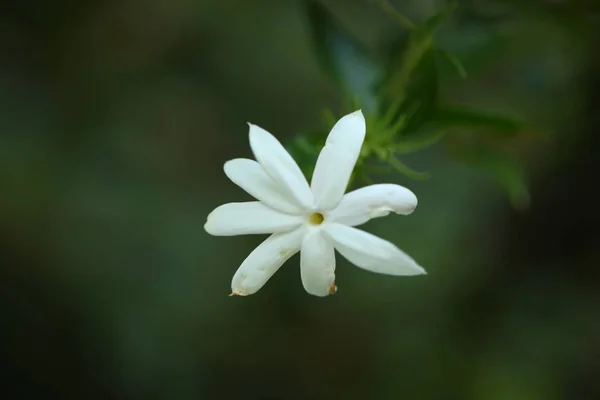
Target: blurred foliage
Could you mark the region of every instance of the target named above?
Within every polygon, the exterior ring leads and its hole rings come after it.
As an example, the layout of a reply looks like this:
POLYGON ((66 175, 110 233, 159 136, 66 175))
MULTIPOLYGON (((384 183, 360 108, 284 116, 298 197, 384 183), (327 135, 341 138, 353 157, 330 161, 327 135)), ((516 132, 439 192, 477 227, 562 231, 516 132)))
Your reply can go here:
MULTIPOLYGON (((368 134, 355 173, 371 183, 372 161, 386 164, 392 169, 414 179, 428 179, 430 174, 416 172, 399 159, 398 155, 420 151, 434 145, 447 133, 451 134, 457 130, 474 131, 482 134, 498 136, 506 140, 525 133, 526 124, 514 117, 495 113, 482 109, 440 103, 440 75, 437 67, 441 58, 449 63, 463 79, 468 74, 458 58, 435 43, 435 34, 456 8, 458 3, 452 2, 417 26, 398 11, 386 0, 375 0, 378 5, 398 23, 403 30, 394 44, 385 51, 384 61, 377 59, 367 47, 341 26, 336 17, 318 0, 305 0, 306 7, 316 53, 321 66, 340 88, 346 103, 339 114, 345 114, 362 107, 367 116, 368 134)), ((456 160, 486 172, 497 180, 506 190, 513 205, 520 209, 528 206, 529 196, 524 171, 516 166, 515 161, 495 147, 489 147, 483 152, 470 152, 464 149, 456 160)), ((305 173, 311 174, 318 150, 324 144, 326 129, 310 135, 299 135, 289 148, 300 161, 305 173)), ((325 122, 331 127, 337 119, 328 110, 325 122)))

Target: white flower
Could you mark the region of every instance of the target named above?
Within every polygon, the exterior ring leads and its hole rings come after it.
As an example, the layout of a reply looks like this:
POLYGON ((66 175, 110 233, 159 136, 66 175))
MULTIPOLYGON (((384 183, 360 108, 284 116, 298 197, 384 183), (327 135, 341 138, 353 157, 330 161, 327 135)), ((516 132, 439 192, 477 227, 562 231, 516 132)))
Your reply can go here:
POLYGON ((310 295, 323 296, 335 293, 335 258, 334 249, 358 267, 377 273, 393 275, 417 275, 426 273, 413 259, 393 244, 354 227, 362 224, 373 218, 385 216, 392 212, 405 215, 411 214, 417 204, 417 197, 409 190, 396 184, 375 184, 344 194, 364 140, 366 128, 364 116, 360 110, 340 119, 332 129, 318 158, 310 186, 295 161, 275 137, 260 127, 250 124, 249 137, 251 147, 257 161, 246 159, 234 159, 225 163, 224 170, 228 178, 258 200, 253 202, 229 203, 216 208, 208 217, 204 228, 210 235, 227 236, 247 234, 271 234, 242 263, 232 279, 232 295, 249 295, 258 291, 287 259, 299 251, 301 255, 301 277, 304 288, 310 295))

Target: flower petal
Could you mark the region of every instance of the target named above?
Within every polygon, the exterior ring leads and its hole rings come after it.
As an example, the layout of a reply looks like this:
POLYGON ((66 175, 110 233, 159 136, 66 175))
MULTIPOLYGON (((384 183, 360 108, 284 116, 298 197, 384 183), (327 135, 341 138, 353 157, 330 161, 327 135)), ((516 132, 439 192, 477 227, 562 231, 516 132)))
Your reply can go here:
POLYGON ((299 216, 295 216, 284 214, 270 208, 259 202, 241 202, 239 203, 229 203, 218 207, 209 214, 204 228, 209 234, 217 236, 231 236, 249 234, 262 234, 286 231, 289 231, 301 225, 303 221, 299 216))
POLYGON ((305 233, 305 229, 301 228, 290 232, 280 233, 273 234, 252 251, 235 273, 231 283, 232 291, 232 295, 239 295, 244 296, 256 293, 287 260, 299 251, 303 237, 305 233))
POLYGON ((337 289, 335 286, 335 254, 333 245, 324 239, 320 231, 315 229, 304 237, 301 249, 301 276, 304 288, 309 294, 322 297, 334 293, 337 289))
POLYGON ((240 158, 227 161, 224 165, 224 169, 225 173, 230 180, 258 200, 270 207, 281 212, 291 214, 299 214, 303 211, 296 202, 294 198, 284 193, 271 177, 266 173, 259 163, 253 160, 240 158))
POLYGON ((345 225, 354 226, 360 225, 374 218, 386 216, 391 212, 404 215, 407 215, 413 212, 417 205, 417 198, 413 192, 403 186, 392 184, 377 184, 361 188, 346 194, 338 206, 327 215, 332 222, 337 222, 345 225))
POLYGON ((359 110, 341 118, 332 129, 318 158, 312 178, 311 185, 317 207, 321 210, 327 211, 337 206, 345 192, 351 175, 358 158, 365 137, 366 125, 363 113, 359 110))
POLYGON ((249 124, 250 128, 249 136, 251 148, 257 160, 265 171, 279 186, 285 192, 287 196, 295 198, 304 208, 312 208, 314 200, 312 193, 304 175, 292 157, 275 137, 265 130, 253 124, 249 124))
POLYGON ((354 264, 359 267, 377 273, 393 275, 414 275, 425 274, 424 269, 417 264, 413 259, 393 244, 376 236, 358 229, 336 223, 328 224, 323 227, 324 236, 331 241, 337 251, 354 264))

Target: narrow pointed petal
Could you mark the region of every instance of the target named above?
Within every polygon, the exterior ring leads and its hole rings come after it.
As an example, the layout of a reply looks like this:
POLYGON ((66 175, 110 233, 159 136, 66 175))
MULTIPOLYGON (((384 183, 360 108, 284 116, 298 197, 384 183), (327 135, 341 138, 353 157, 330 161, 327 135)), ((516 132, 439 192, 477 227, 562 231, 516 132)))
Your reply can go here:
POLYGON ((301 170, 291 156, 274 136, 265 130, 255 125, 249 124, 250 128, 249 137, 251 147, 256 159, 265 171, 277 184, 286 195, 293 198, 306 209, 313 207, 314 199, 308 183, 301 170))
POLYGON ((337 289, 335 286, 335 252, 332 244, 323 238, 322 233, 318 230, 314 230, 306 235, 303 240, 301 250, 301 276, 304 288, 309 294, 322 297, 335 293, 337 289))
POLYGON ((358 229, 339 224, 328 224, 323 228, 324 236, 332 243, 336 250, 351 262, 359 267, 376 273, 392 275, 414 275, 425 274, 424 269, 417 264, 411 257, 398 248, 393 244, 376 236, 358 229))
POLYGON ((345 192, 352 172, 359 156, 366 132, 366 124, 363 113, 359 110, 342 118, 334 125, 318 158, 311 182, 311 186, 318 209, 329 210, 337 206, 345 192))
POLYGON ((209 234, 217 236, 232 236, 248 234, 267 234, 271 233, 289 231, 301 225, 303 221, 301 217, 284 214, 270 208, 259 202, 242 202, 240 203, 230 203, 220 206, 211 212, 207 218, 204 228, 209 234))
POLYGON ((253 160, 240 158, 227 161, 224 165, 224 169, 225 173, 230 180, 256 199, 268 206, 276 210, 289 214, 300 214, 302 209, 293 197, 281 190, 275 182, 264 170, 259 163, 253 160))
POLYGON ((392 184, 377 184, 361 188, 346 194, 338 206, 327 215, 331 221, 350 226, 355 226, 360 225, 374 218, 386 216, 391 212, 398 214, 405 215, 411 214, 417 206, 417 198, 413 192, 403 186, 392 184))
POLYGON ((290 232, 273 234, 263 242, 254 250, 250 254, 243 262, 234 275, 231 286, 232 290, 232 295, 237 295, 244 296, 253 294, 257 292, 289 258, 299 251, 305 230, 301 228, 290 232))

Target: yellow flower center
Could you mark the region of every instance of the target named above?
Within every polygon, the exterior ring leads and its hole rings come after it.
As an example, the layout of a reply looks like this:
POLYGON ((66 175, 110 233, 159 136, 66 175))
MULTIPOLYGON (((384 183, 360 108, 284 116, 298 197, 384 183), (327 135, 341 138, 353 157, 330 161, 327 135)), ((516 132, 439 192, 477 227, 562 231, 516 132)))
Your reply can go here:
POLYGON ((313 225, 319 225, 324 221, 324 217, 323 214, 319 213, 313 213, 309 218, 309 222, 313 225))

